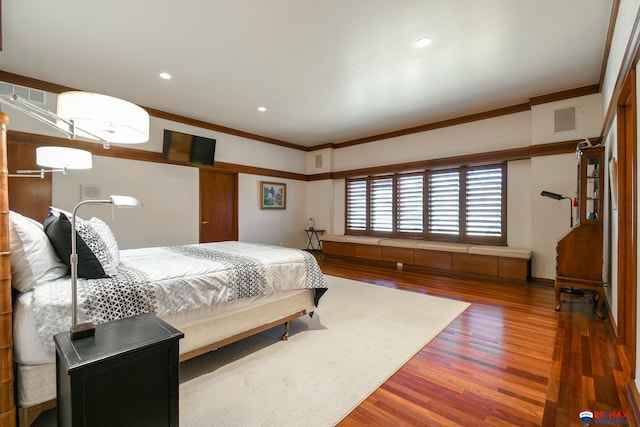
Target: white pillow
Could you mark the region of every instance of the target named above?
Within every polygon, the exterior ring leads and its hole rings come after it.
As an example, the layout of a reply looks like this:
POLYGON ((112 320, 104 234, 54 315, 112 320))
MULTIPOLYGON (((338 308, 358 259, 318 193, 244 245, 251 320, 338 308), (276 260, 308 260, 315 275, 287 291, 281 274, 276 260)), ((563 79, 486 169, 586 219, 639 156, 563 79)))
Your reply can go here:
POLYGON ((113 233, 108 224, 102 220, 93 216, 89 221, 89 224, 93 229, 101 238, 105 244, 112 257, 113 263, 116 267, 120 264, 119 249, 117 242, 113 233))
POLYGON ((9 211, 10 247, 11 251, 10 262, 11 260, 12 287, 23 293, 29 291, 37 284, 65 276, 68 270, 58 257, 43 229, 41 224, 16 212, 9 211))

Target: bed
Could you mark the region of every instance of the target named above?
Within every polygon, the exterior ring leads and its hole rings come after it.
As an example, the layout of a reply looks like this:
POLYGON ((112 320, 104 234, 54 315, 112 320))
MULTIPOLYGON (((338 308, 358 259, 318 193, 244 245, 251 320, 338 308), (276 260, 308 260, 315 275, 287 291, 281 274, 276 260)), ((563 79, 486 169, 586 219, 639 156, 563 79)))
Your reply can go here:
MULTIPOLYGON (((100 323, 151 311, 186 335, 180 342, 180 360, 186 360, 277 325, 285 324, 283 339, 288 337, 288 321, 306 314, 312 314, 326 288, 324 277, 313 255, 301 250, 261 244, 238 242, 225 242, 120 250, 108 226, 98 218, 78 222, 78 252, 79 256, 78 305, 79 322, 90 321, 100 323)), ((9 210, 9 235, 10 239, 13 298, 13 333, 18 413, 21 427, 30 425, 41 412, 55 406, 55 348, 52 337, 57 333, 69 330, 71 320, 71 283, 65 258, 63 241, 70 238, 67 212, 53 209, 44 225, 9 210)))

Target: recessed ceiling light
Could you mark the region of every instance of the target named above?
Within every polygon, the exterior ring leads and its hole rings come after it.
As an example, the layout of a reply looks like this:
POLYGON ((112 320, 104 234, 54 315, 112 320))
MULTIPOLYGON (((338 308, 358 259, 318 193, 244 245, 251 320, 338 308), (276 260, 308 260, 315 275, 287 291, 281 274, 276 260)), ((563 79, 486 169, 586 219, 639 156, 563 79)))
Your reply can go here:
POLYGON ((258 111, 263 112, 264 112, 268 109, 265 108, 267 107, 262 106, 258 107, 258 111))
POLYGON ((420 47, 424 47, 432 43, 432 39, 428 37, 422 37, 416 41, 416 46, 420 47))
POLYGON ((161 72, 159 75, 162 79, 169 80, 173 77, 168 73, 166 72, 161 72))

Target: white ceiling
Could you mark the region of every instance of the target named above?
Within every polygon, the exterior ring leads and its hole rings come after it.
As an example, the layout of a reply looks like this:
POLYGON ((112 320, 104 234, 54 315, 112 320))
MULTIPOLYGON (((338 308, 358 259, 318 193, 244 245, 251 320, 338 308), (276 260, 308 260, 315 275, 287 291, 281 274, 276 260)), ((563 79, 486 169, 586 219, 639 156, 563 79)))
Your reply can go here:
POLYGON ((116 96, 144 106, 304 146, 346 141, 526 102, 532 97, 599 83, 613 0, 175 0, 2 0, 3 50, 0 54, 0 70, 75 88, 116 96), (425 35, 434 41, 426 48, 415 47, 415 41, 425 35), (157 77, 162 70, 174 75, 169 82, 157 77), (268 107, 264 114, 257 111, 258 105, 268 107))

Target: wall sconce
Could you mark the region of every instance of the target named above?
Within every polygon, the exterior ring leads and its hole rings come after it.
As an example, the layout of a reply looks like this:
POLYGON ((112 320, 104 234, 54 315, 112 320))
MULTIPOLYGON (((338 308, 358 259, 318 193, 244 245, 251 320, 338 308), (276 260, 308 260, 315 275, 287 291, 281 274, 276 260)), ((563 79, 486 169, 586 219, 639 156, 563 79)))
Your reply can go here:
POLYGON ((142 108, 127 101, 101 94, 77 91, 59 93, 57 101, 57 114, 51 112, 31 103, 15 94, 7 95, 0 95, 0 103, 11 106, 27 115, 48 125, 67 135, 70 140, 79 137, 102 142, 105 149, 110 148, 110 143, 133 144, 146 142, 149 138, 149 114, 142 108))
POLYGON ((72 324, 70 330, 70 336, 72 340, 75 340, 95 335, 95 325, 91 322, 78 323, 77 302, 78 259, 77 250, 76 215, 78 208, 86 204, 109 204, 117 208, 133 208, 142 207, 143 205, 138 199, 128 196, 111 195, 109 199, 101 200, 86 200, 82 201, 75 206, 72 212, 71 225, 71 252, 70 256, 72 295, 72 324))
POLYGON ((570 226, 573 227, 573 212, 572 199, 569 197, 563 196, 559 194, 550 192, 548 191, 542 191, 540 196, 547 197, 557 200, 569 199, 570 213, 570 226))
POLYGON ((44 168, 37 170, 17 170, 15 174, 9 174, 8 177, 32 177, 44 179, 45 173, 62 172, 65 176, 68 170, 77 169, 92 169, 92 155, 89 151, 66 147, 47 146, 36 148, 36 164, 44 168))

